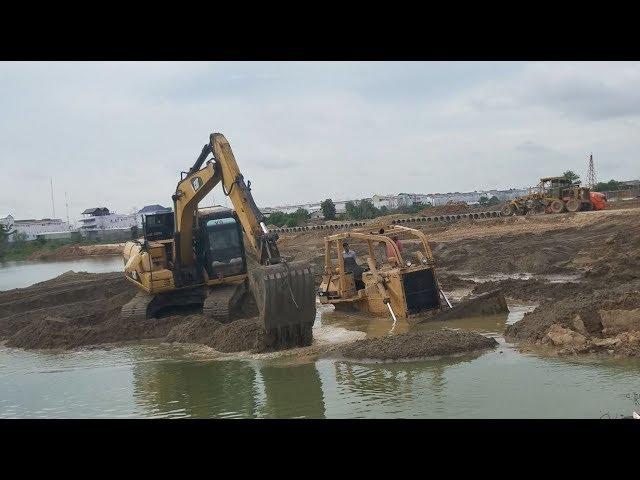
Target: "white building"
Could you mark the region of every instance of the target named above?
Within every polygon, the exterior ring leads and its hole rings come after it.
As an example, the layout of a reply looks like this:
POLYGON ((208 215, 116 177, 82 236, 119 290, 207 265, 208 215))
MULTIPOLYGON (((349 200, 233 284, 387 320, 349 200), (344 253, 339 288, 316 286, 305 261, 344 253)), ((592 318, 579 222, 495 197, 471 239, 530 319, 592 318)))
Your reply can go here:
POLYGON ((418 203, 423 204, 432 203, 432 197, 427 194, 405 193, 399 193, 398 196, 399 202, 399 206, 409 206, 418 203))
POLYGON ((320 219, 324 219, 324 215, 322 209, 317 209, 319 210, 311 211, 310 212, 310 218, 316 220, 320 219))
POLYGON ((11 230, 15 230, 15 234, 8 237, 10 241, 14 241, 17 235, 23 236, 26 241, 31 241, 36 239, 38 235, 51 232, 69 232, 70 228, 68 223, 64 222, 60 219, 52 219, 48 218, 42 219, 36 219, 16 220, 10 215, 0 219, 0 223, 11 230))
POLYGON ((436 193, 432 195, 433 200, 432 203, 433 206, 437 206, 444 205, 450 202, 464 202, 470 204, 478 203, 481 196, 485 196, 484 193, 475 191, 473 192, 453 192, 441 194, 442 193, 436 193))
POLYGON ((124 229, 134 227, 139 227, 139 219, 137 214, 123 214, 111 213, 106 207, 98 207, 88 209, 82 212, 83 217, 80 221, 80 231, 101 230, 124 229))
POLYGON ((372 204, 377 208, 387 207, 389 209, 394 209, 398 208, 399 204, 399 197, 395 195, 379 195, 377 194, 372 197, 372 204))

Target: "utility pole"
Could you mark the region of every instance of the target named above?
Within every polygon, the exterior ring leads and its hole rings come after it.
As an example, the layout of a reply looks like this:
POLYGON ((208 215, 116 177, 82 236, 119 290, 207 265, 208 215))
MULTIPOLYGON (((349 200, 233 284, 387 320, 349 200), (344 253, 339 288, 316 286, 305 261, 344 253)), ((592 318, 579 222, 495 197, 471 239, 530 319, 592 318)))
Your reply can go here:
POLYGON ((68 201, 67 192, 65 189, 65 200, 66 214, 67 222, 69 230, 71 230, 71 226, 69 218, 68 201))
POLYGON ((593 160, 593 156, 594 155, 590 154, 589 161, 588 173, 587 178, 587 183, 589 188, 593 188, 597 182, 596 183, 595 169, 593 160))
POLYGON ((55 212, 54 197, 53 188, 52 177, 50 177, 51 196, 52 206, 52 218, 55 218, 55 212))

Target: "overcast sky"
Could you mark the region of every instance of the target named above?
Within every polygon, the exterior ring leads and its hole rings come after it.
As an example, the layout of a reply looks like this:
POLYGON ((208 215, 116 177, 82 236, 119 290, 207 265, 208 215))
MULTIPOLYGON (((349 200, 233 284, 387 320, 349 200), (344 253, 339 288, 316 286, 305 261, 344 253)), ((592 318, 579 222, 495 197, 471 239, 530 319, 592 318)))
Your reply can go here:
MULTIPOLYGON (((0 161, 3 183, 0 192, 0 216, 11 214, 18 218, 48 217, 52 215, 49 178, 53 178, 56 217, 65 218, 65 190, 68 195, 71 221, 77 220, 84 209, 101 205, 122 214, 155 203, 169 206, 180 171, 189 169, 211 132, 222 132, 229 140, 244 176, 250 180, 259 207, 316 201, 329 197, 335 200, 402 192, 428 193, 533 186, 539 177, 559 174, 570 168, 585 178, 589 153, 593 152, 599 180, 639 178, 640 124, 640 63, 383 62, 165 62, 0 62, 0 161)), ((225 203, 219 186, 202 204, 225 203)))

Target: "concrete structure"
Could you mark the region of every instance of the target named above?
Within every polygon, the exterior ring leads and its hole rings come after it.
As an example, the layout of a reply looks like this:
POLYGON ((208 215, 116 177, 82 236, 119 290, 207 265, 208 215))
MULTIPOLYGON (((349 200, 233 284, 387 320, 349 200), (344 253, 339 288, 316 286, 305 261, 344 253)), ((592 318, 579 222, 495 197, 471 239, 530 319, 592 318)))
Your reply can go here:
POLYGON ((123 214, 111 213, 106 207, 97 207, 88 209, 82 212, 84 218, 80 219, 80 231, 85 232, 99 230, 126 229, 133 227, 140 227, 140 221, 137 214, 123 214))
POLYGON ((15 230, 15 234, 9 237, 9 241, 15 241, 16 236, 23 237, 24 240, 29 241, 35 240, 39 234, 54 232, 69 232, 70 228, 68 223, 64 222, 60 219, 52 219, 48 218, 40 219, 15 220, 13 216, 9 215, 0 219, 0 223, 11 230, 15 230))

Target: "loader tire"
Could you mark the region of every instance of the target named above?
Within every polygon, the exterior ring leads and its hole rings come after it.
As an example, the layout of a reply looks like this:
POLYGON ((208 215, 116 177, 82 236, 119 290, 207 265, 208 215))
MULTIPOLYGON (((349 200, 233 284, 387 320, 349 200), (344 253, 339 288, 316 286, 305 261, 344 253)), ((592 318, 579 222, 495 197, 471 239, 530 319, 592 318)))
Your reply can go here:
POLYGON ((506 204, 501 210, 501 216, 505 217, 510 216, 511 216, 514 214, 514 210, 511 204, 506 204))
POLYGON ((577 212, 579 211, 581 207, 581 203, 579 200, 575 199, 571 199, 566 202, 566 207, 567 211, 572 212, 577 212))
POLYGON ((556 213, 561 213, 565 211, 565 205, 562 200, 556 199, 551 202, 550 208, 552 212, 553 213, 558 214, 556 213))

